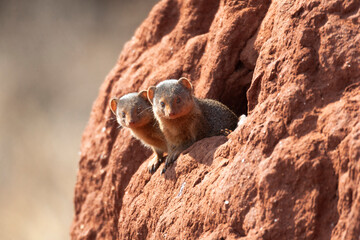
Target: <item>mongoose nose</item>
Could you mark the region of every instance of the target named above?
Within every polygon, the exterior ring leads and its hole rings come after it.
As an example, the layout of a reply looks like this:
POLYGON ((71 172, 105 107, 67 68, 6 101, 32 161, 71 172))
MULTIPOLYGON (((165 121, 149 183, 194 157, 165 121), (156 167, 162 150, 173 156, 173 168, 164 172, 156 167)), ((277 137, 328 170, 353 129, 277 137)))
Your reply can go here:
POLYGON ((128 124, 130 126, 132 126, 137 122, 133 120, 129 121, 128 124))
POLYGON ((177 118, 178 114, 174 111, 168 113, 168 118, 173 119, 177 118))

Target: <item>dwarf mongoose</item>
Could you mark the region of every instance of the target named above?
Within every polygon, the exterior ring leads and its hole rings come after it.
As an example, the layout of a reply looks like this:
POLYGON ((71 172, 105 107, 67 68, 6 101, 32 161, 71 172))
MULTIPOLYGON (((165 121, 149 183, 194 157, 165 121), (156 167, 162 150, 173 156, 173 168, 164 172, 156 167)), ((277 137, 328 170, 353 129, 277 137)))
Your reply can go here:
POLYGON ((163 81, 156 86, 148 88, 148 97, 153 106, 153 111, 155 116, 159 123, 160 127, 164 134, 168 147, 168 154, 162 174, 169 165, 177 159, 181 152, 190 146, 195 142, 203 138, 222 134, 226 129, 233 130, 237 127, 238 117, 227 107, 218 101, 207 99, 198 99, 193 94, 193 87, 187 78, 181 78, 178 80, 173 79, 163 81))
POLYGON ((167 151, 167 145, 163 134, 159 127, 158 123, 154 117, 152 110, 152 106, 147 97, 147 91, 142 91, 138 93, 130 93, 125 95, 119 99, 113 97, 110 102, 110 109, 116 116, 117 121, 121 126, 129 128, 133 136, 141 141, 146 146, 152 148, 156 155, 150 162, 148 166, 149 173, 154 173, 163 160, 163 153, 167 151))

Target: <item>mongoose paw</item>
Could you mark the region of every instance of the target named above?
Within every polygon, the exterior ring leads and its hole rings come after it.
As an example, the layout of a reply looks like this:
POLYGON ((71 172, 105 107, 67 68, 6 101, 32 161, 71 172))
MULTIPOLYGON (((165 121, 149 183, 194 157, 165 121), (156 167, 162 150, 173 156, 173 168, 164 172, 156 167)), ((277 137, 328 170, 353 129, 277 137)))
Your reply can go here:
POLYGON ((154 156, 152 160, 150 161, 148 165, 148 169, 149 173, 153 174, 158 168, 163 161, 164 158, 162 157, 154 156))
POLYGON ((232 130, 225 128, 226 129, 222 129, 221 128, 220 133, 225 136, 229 135, 232 131, 232 130))
POLYGON ((166 172, 166 169, 170 166, 171 166, 172 163, 175 162, 175 161, 177 158, 179 154, 175 153, 176 154, 171 154, 168 156, 167 156, 164 167, 161 173, 161 175, 166 172))

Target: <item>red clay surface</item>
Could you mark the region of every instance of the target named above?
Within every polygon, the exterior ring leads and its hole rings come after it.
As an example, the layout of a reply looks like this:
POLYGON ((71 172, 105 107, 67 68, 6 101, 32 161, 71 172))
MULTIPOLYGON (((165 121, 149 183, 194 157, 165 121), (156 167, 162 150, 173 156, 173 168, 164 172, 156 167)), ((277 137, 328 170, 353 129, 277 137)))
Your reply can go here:
POLYGON ((341 0, 318 1, 298 0, 293 2, 252 0, 246 1, 182 0, 163 0, 158 3, 124 48, 115 66, 106 79, 93 106, 89 122, 83 134, 78 176, 75 191, 75 215, 71 230, 71 239, 324 239, 358 239, 360 231, 360 55, 359 0, 341 0), (147 172, 147 165, 152 153, 131 136, 128 129, 118 129, 107 104, 112 97, 145 89, 163 80, 182 76, 191 79, 197 96, 220 100, 238 114, 248 113, 247 121, 227 137, 220 136, 201 140, 186 150, 164 176, 160 175, 161 166, 153 176, 147 172))

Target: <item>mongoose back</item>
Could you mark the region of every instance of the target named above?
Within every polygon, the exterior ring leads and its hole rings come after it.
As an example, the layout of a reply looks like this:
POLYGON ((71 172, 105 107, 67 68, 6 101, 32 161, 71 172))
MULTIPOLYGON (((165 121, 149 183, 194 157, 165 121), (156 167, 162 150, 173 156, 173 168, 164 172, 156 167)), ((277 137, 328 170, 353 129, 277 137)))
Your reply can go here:
POLYGON ((155 116, 159 123, 160 127, 164 134, 168 145, 168 154, 162 174, 169 165, 178 158, 181 152, 190 146, 195 142, 203 138, 222 134, 226 130, 233 130, 237 127, 238 118, 228 107, 217 101, 209 99, 198 99, 193 94, 193 88, 190 82, 185 78, 166 80, 160 83, 155 87, 148 88, 148 97, 153 106, 153 111, 155 116))
POLYGON ((164 152, 167 152, 167 146, 164 135, 160 129, 152 111, 152 106, 147 97, 147 91, 142 91, 138 93, 129 93, 118 99, 113 97, 110 102, 110 108, 112 112, 116 117, 117 121, 120 125, 129 129, 134 137, 138 139, 146 146, 152 148, 156 155, 150 162, 147 169, 152 173, 156 171, 163 159, 164 152))

